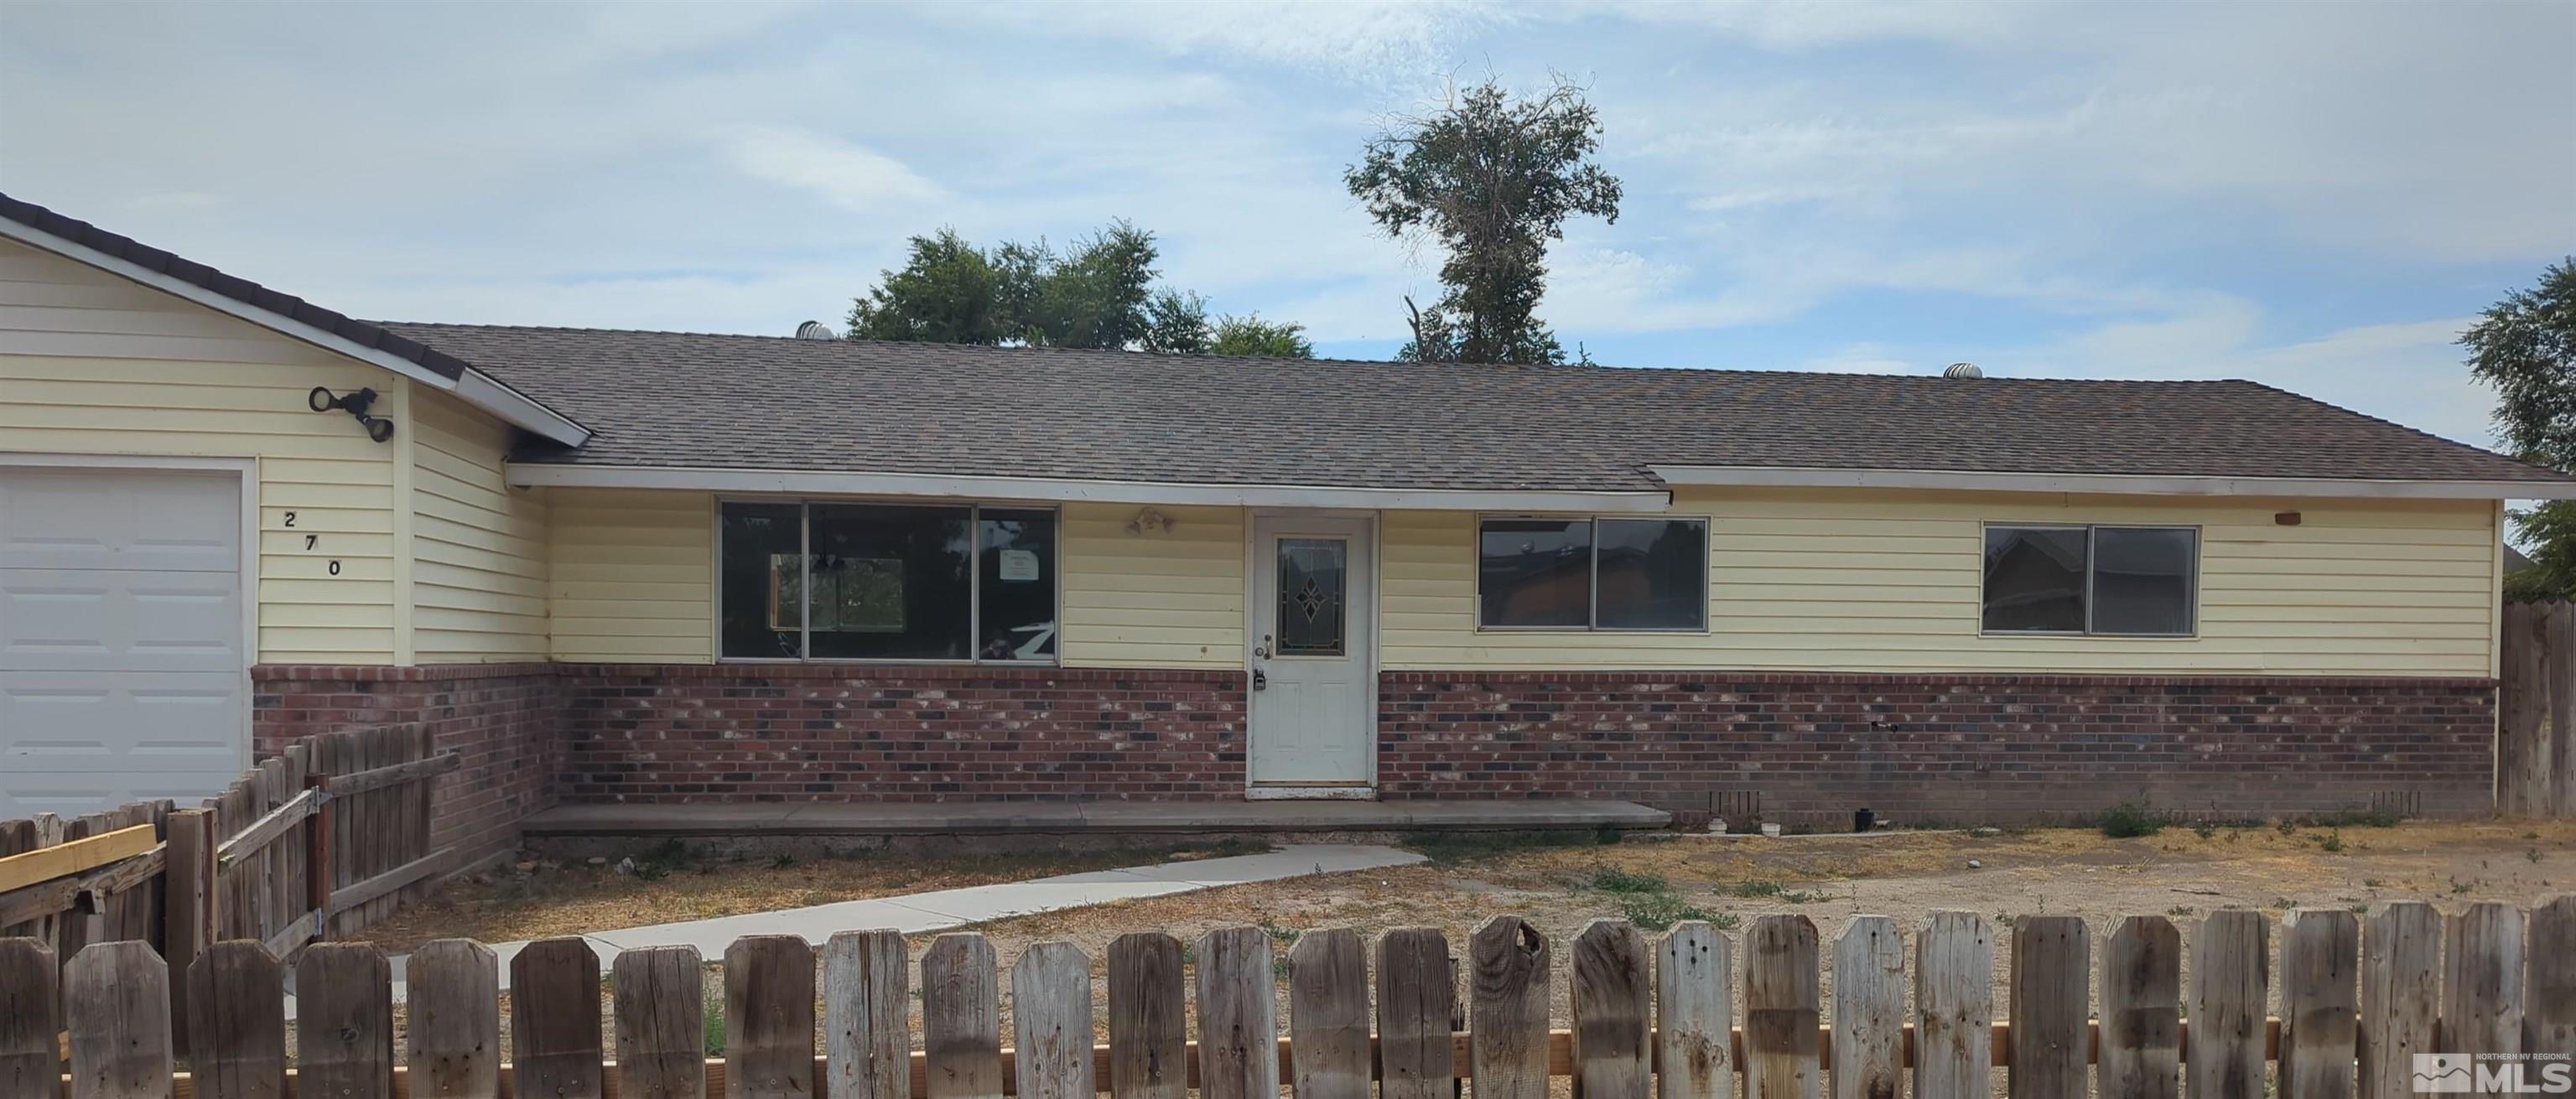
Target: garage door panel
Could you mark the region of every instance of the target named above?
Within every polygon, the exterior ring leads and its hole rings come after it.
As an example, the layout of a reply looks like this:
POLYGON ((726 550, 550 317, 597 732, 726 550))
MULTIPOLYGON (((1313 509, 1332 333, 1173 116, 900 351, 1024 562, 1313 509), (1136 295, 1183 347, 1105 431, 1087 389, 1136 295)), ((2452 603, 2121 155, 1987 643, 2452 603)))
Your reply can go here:
MULTIPOLYGON (((161 673, 144 682, 120 673, 65 673, 0 671, 0 728, 9 732, 0 749, 0 789, 23 815, 30 798, 55 799, 103 789, 163 791, 150 795, 203 797, 216 791, 244 765, 239 729, 243 687, 238 673, 161 673)), ((128 799, 89 803, 84 814, 128 799)))
POLYGON ((240 565, 240 480, 237 474, 176 471, 18 468, 0 472, 0 568, 48 568, 235 572, 240 565))
POLYGON ((20 670, 97 671, 227 671, 242 668, 241 591, 237 574, 0 568, 0 668, 20 670))
POLYGON ((0 467, 0 819, 42 812, 81 816, 133 801, 167 798, 192 803, 225 787, 247 764, 247 691, 239 476, 183 471, 0 467))

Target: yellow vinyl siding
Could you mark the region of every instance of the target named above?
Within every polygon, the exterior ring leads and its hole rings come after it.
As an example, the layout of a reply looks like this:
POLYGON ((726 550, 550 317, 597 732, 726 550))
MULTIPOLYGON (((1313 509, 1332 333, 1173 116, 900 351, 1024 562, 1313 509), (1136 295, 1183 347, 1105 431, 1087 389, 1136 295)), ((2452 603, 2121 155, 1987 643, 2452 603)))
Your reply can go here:
POLYGON ((1235 668, 1243 667, 1245 530, 1242 509, 1213 507, 1155 507, 1172 524, 1166 529, 1132 532, 1127 527, 1141 509, 1138 505, 1068 504, 1062 509, 1063 613, 1061 654, 1066 667, 1235 668))
POLYGON ((2490 674, 2495 598, 2495 511, 2492 503, 2251 500, 2191 501, 2053 495, 1762 490, 1684 492, 1673 512, 1711 517, 1711 620, 1705 632, 1476 631, 1473 514, 1393 511, 1384 516, 1383 666, 1392 669, 1703 668, 1707 669, 2473 676, 2490 674), (2198 635, 2191 638, 1984 636, 1979 631, 1983 522, 2198 525, 2202 531, 2198 635), (2301 511, 2299 526, 2275 525, 2279 511, 2301 511))
POLYGON ((413 639, 417 663, 429 664, 544 660, 549 650, 547 615, 547 508, 534 491, 507 487, 501 470, 511 443, 511 428, 444 394, 416 389, 411 448, 413 639))
POLYGON ((10 452, 256 458, 258 660, 268 663, 383 664, 397 661, 395 446, 371 442, 347 415, 311 413, 305 395, 317 384, 340 392, 373 386, 381 396, 376 410, 409 429, 407 383, 400 378, 77 263, 0 240, 0 449, 10 452))
POLYGON ((546 493, 551 527, 548 590, 553 658, 573 662, 705 663, 713 660, 713 497, 705 492, 633 490, 551 489, 546 493))

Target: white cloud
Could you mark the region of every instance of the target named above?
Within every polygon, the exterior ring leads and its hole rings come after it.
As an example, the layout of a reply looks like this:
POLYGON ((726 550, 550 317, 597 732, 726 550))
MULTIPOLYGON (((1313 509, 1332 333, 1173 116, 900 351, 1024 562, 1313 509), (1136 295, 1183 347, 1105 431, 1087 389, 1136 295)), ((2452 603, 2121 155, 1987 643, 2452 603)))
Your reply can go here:
POLYGON ((730 162, 740 171, 763 181, 813 192, 838 205, 855 210, 876 211, 891 206, 919 207, 952 199, 951 194, 897 159, 843 140, 790 127, 770 126, 739 134, 725 143, 730 162))

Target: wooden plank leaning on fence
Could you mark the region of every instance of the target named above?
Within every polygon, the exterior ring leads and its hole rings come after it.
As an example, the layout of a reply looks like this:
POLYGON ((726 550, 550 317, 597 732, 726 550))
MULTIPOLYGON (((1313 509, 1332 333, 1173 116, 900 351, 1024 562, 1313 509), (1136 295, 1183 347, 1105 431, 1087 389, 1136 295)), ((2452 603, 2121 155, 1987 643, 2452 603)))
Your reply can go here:
MULTIPOLYGON (((727 951, 728 1058, 702 1060, 704 976, 689 948, 629 950, 617 962, 615 1092, 622 1099, 782 1099, 838 1090, 838 1099, 1083 1098, 1104 1086, 1117 1099, 1172 1099, 1191 1083, 1239 1099, 1275 1094, 1283 1069, 1323 1093, 1394 1079, 1398 1095, 1436 1093, 1451 1073, 1488 1078, 1496 1099, 1528 1099, 1531 1083, 1571 1076, 1589 1099, 1799 1094, 1824 1084, 1855 1099, 1911 1094, 1986 1099, 2002 1067, 2027 1095, 2056 1080, 2076 1094, 2089 1062, 2102 1097, 2171 1097, 2186 1072, 2194 1095, 2261 1094, 2276 1060, 2282 1096, 2413 1094, 2388 1055, 2440 1035, 2460 1053, 2571 1052, 2576 1029, 2576 896, 2524 913, 2502 905, 2472 905, 2450 927, 2459 966, 2438 966, 2441 924, 2428 905, 2390 904, 2362 923, 2341 912, 2298 912, 2283 933, 2283 1022, 2262 1015, 2270 980, 2262 914, 2222 910, 2182 936, 2161 916, 2123 919, 2100 950, 2100 1025, 2084 1019, 2090 929, 2058 917, 2012 920, 2010 1024, 1992 1024, 1993 943, 1981 918, 1941 912, 1914 932, 1917 1027, 1899 1026, 1906 943, 1893 920, 1857 916, 1835 943, 1836 1017, 1820 1018, 1813 994, 1822 974, 1813 924, 1800 916, 1763 917, 1738 937, 1687 923, 1651 942, 1624 922, 1596 921, 1570 944, 1573 1027, 1546 1031, 1546 941, 1515 918, 1487 922, 1471 940, 1470 1033, 1448 1033, 1446 942, 1425 928, 1379 939, 1376 1028, 1369 1027, 1366 944, 1349 931, 1309 931, 1290 953, 1288 1041, 1279 1040, 1272 937, 1258 928, 1219 928, 1200 939, 1194 975, 1177 942, 1156 932, 1124 936, 1109 951, 1109 1045, 1094 1045, 1091 960, 1069 943, 1033 945, 1010 968, 1016 1042, 1001 1048, 996 954, 981 934, 941 935, 921 959, 925 1051, 908 1050, 904 947, 894 931, 846 933, 825 948, 820 973, 801 939, 744 938, 727 951), (1744 959, 1745 1026, 1726 1026, 1726 985, 1733 958, 1744 959), (2181 1026, 2179 969, 2187 944, 2194 967, 2192 1029, 2181 1026), (1194 977, 1204 1044, 1186 1044, 1179 1021, 1194 977), (828 1031, 819 1054, 812 1041, 818 975, 828 1031)), ((317 945, 299 963, 301 1067, 285 1070, 280 964, 256 941, 215 943, 188 970, 205 1042, 193 1076, 171 1074, 166 967, 139 942, 93 944, 62 971, 33 940, 0 941, 0 1093, 6 1099, 279 1099, 290 1093, 376 1099, 599 1098, 607 1094, 597 958, 583 940, 536 943, 513 959, 515 1065, 498 1064, 497 970, 487 949, 457 939, 429 945, 411 959, 409 1063, 394 1063, 385 959, 366 944, 317 945), (68 1003, 71 1073, 60 1078, 50 1011, 68 1003)))

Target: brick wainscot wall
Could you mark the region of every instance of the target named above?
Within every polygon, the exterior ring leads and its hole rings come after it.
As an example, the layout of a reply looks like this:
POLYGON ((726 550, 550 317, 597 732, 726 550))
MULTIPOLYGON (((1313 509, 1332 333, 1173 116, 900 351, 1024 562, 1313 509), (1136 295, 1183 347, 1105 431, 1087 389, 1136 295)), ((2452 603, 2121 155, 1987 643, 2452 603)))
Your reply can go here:
POLYGON ((676 666, 565 665, 559 671, 565 741, 559 791, 569 800, 777 801, 804 799, 905 801, 1195 799, 1239 798, 1244 787, 1244 674, 1235 672, 914 665, 725 664, 676 666))
MULTIPOLYGON (((1909 823, 2033 820, 2084 814, 2133 798, 2176 813, 2258 817, 2396 806, 2430 815, 2465 816, 2490 810, 2495 683, 2486 680, 1609 672, 1406 672, 1381 676, 1378 778, 1382 798, 1614 797, 1685 809, 1750 791, 1772 819, 1846 820, 1860 806, 1909 823)), ((556 801, 1017 800, 1234 799, 1244 790, 1246 696, 1242 672, 902 665, 526 665, 401 668, 259 667, 255 734, 264 755, 307 733, 389 722, 425 721, 465 766, 441 782, 440 835, 474 857, 507 847, 519 818, 556 801)))
POLYGON ((2090 813, 2131 798, 2178 813, 2249 817, 2368 809, 2377 801, 2449 817, 2491 811, 2495 691, 2493 680, 1707 673, 1522 673, 1402 672, 1385 674, 1380 689, 1380 791, 1387 798, 1609 796, 1687 807, 1723 792, 1756 791, 1766 814, 1848 819, 1856 807, 1915 823, 2045 819, 2090 813))

